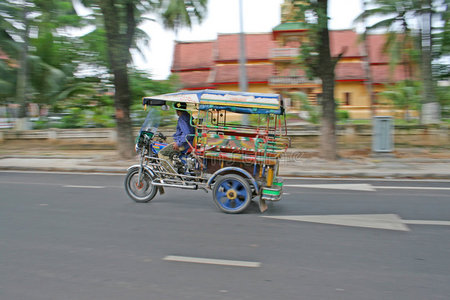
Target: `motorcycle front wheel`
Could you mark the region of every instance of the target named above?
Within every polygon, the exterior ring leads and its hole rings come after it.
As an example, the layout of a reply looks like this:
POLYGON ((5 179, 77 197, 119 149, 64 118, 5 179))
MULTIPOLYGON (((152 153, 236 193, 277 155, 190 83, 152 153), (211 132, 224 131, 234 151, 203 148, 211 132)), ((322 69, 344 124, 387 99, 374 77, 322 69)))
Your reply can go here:
POLYGON ((134 168, 129 170, 126 176, 125 181, 125 188, 126 192, 131 199, 138 203, 146 203, 152 200, 155 196, 157 192, 157 187, 152 184, 152 180, 150 174, 144 169, 141 175, 141 180, 139 180, 139 168, 134 168))

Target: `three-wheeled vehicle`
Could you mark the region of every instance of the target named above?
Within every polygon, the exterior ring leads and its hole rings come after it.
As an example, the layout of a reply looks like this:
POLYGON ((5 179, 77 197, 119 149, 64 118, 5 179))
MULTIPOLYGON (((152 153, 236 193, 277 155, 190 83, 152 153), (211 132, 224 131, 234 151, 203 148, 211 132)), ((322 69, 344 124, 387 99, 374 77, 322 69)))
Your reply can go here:
POLYGON ((150 202, 158 192, 162 194, 165 187, 212 190, 213 200, 219 209, 227 213, 241 213, 248 207, 253 198, 257 197, 261 213, 267 209, 266 201, 279 201, 282 195, 282 180, 277 177, 281 155, 286 151, 288 144, 284 107, 282 98, 277 94, 254 93, 213 90, 203 90, 199 91, 186 91, 143 98, 143 105, 151 107, 136 140, 136 149, 140 156, 140 163, 129 167, 125 182, 125 188, 128 195, 136 202, 150 202), (189 148, 177 155, 170 162, 158 156, 158 152, 167 145, 165 135, 157 131, 161 116, 157 113, 179 102, 187 104, 186 110, 191 116, 190 121, 195 130, 193 141, 189 143, 189 148), (249 114, 249 125, 241 125, 240 114, 249 114))

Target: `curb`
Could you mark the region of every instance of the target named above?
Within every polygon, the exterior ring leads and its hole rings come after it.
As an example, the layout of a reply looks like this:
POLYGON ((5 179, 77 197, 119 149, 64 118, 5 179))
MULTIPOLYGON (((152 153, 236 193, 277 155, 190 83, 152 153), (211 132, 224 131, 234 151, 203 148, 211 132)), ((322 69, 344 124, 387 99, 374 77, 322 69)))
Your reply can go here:
POLYGON ((43 172, 49 172, 78 173, 102 173, 121 174, 125 175, 127 171, 127 168, 105 167, 72 167, 74 168, 68 167, 64 168, 52 167, 28 167, 24 166, 8 167, 4 167, 0 166, 0 171, 27 171, 34 172, 32 171, 43 172))
MULTIPOLYGON (((448 171, 441 164, 440 168, 434 169, 429 167, 421 170, 408 165, 401 161, 385 162, 383 167, 378 167, 374 164, 364 164, 341 167, 331 165, 330 168, 323 168, 325 163, 316 163, 303 170, 301 167, 289 166, 281 167, 279 176, 288 177, 331 178, 373 178, 420 179, 450 179, 450 168, 448 171), (395 163, 398 163, 400 167, 395 167, 395 163)), ((30 171, 55 172, 105 173, 120 174, 126 174, 128 167, 138 162, 136 161, 94 161, 101 158, 101 156, 79 156, 73 155, 69 156, 55 155, 44 156, 34 155, 5 155, 0 157, 0 170, 8 171, 30 171), (52 159, 66 160, 71 162, 63 165, 58 165, 56 160, 52 165, 52 159), (18 159, 18 161, 2 163, 2 159, 18 159), (27 161, 28 160, 43 160, 43 162, 27 161)), ((440 163, 446 163, 446 159, 440 163)), ((433 161, 433 165, 439 162, 433 161)))
MULTIPOLYGON (((301 172, 296 171, 292 172, 280 172, 279 177, 293 177, 316 178, 362 178, 395 179, 450 179, 450 174, 427 173, 423 173, 415 172, 417 173, 376 172, 372 173, 368 172, 333 172, 325 171, 321 172, 313 171, 305 171, 301 172)), ((68 173, 72 172, 83 173, 104 173, 121 175, 125 175, 128 167, 85 166, 69 167, 59 168, 61 167, 44 167, 22 166, 0 166, 0 170, 5 171, 29 171, 52 172, 64 172, 68 173)))

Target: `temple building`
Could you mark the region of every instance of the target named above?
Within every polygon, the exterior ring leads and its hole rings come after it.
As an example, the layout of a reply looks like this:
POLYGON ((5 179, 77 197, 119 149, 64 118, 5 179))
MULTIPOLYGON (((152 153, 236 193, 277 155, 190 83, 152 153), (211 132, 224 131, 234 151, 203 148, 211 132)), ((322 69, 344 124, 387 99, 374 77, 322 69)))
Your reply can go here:
MULTIPOLYGON (((321 82, 317 79, 309 79, 306 75, 305 70, 299 66, 298 61, 301 44, 307 36, 307 30, 303 22, 291 20, 292 5, 291 1, 286 1, 282 6, 281 23, 268 33, 245 33, 247 65, 248 92, 281 93, 286 101, 289 109, 296 110, 301 109, 299 102, 291 101, 291 94, 298 92, 303 92, 311 104, 316 105, 320 102, 321 92, 321 82)), ((367 49, 361 41, 358 34, 351 30, 330 31, 330 47, 332 57, 344 52, 335 69, 335 97, 339 104, 340 109, 347 110, 351 118, 358 119, 366 119, 371 117, 371 102, 377 99, 376 94, 384 89, 384 85, 406 79, 410 76, 404 65, 398 65, 393 70, 389 63, 389 57, 382 51, 386 37, 382 34, 369 35, 367 41, 367 49), (370 90, 367 82, 372 82, 370 90), (372 89, 372 98, 370 94, 372 89)), ((216 40, 189 42, 176 42, 171 72, 178 74, 183 89, 193 90, 202 89, 239 90, 239 34, 219 34, 216 40)), ((375 105, 377 113, 390 113, 382 105, 375 105)))

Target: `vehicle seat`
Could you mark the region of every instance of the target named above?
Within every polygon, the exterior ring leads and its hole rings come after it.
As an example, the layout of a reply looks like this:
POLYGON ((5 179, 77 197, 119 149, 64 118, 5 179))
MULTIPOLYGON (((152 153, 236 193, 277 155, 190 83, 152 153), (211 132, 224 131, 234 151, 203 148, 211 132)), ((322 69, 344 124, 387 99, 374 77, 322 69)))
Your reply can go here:
POLYGON ((181 152, 182 155, 185 155, 191 153, 193 149, 191 148, 193 147, 189 147, 187 148, 182 151, 181 152))

